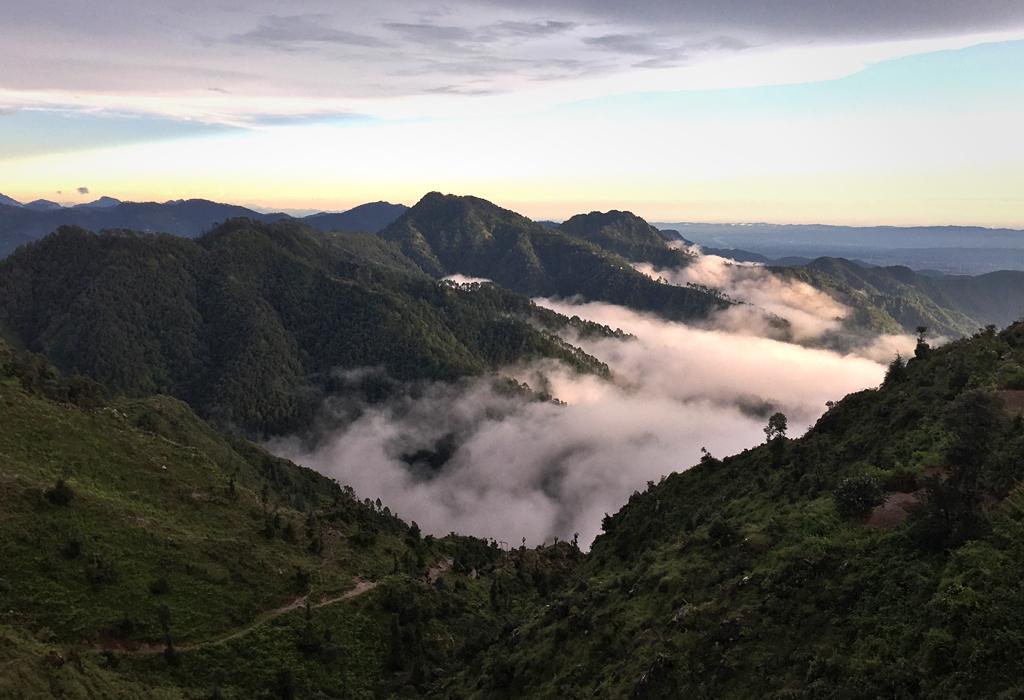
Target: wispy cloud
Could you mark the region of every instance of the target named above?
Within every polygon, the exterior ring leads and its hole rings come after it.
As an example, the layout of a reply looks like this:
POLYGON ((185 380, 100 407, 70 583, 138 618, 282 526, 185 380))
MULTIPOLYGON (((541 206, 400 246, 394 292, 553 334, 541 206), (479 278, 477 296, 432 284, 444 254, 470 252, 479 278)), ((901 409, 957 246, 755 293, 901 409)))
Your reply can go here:
POLYGON ((387 42, 373 36, 334 28, 329 25, 335 20, 330 15, 318 14, 307 15, 269 16, 262 18, 257 27, 246 32, 231 35, 226 39, 229 43, 267 47, 284 51, 296 51, 307 50, 314 45, 333 45, 377 48, 387 46, 387 42))

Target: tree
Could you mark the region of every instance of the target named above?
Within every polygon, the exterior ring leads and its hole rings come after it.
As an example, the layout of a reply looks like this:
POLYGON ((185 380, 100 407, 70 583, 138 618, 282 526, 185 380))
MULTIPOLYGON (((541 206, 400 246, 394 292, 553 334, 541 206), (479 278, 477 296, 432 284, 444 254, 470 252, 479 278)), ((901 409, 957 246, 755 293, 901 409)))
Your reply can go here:
POLYGON ((862 517, 883 500, 883 494, 876 480, 866 475, 845 478, 832 493, 837 509, 841 516, 848 518, 862 517))
POLYGON ((764 431, 768 442, 772 442, 781 438, 785 439, 788 426, 788 420, 784 413, 780 412, 776 412, 769 418, 764 431))
POLYGON ((883 381, 883 385, 888 385, 901 382, 905 380, 907 376, 906 366, 900 353, 897 353, 896 357, 891 361, 887 368, 885 376, 883 381))
POLYGON ((922 325, 916 327, 917 341, 915 349, 915 358, 920 359, 924 359, 928 354, 931 348, 930 347, 926 340, 926 336, 928 329, 927 327, 922 325))

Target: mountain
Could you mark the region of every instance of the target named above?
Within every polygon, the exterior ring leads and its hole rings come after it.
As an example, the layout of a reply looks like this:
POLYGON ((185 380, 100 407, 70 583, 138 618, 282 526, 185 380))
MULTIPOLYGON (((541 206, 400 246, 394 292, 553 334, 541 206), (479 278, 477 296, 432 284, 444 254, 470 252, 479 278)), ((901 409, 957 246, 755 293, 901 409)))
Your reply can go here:
POLYGON ((26 348, 47 355, 63 372, 87 375, 116 391, 138 396, 162 392, 183 399, 216 424, 258 434, 287 432, 308 426, 325 393, 338 386, 339 369, 374 367, 384 370, 389 381, 444 380, 488 373, 508 364, 543 357, 557 358, 581 371, 607 374, 608 367, 553 334, 572 325, 585 332, 612 333, 610 329, 567 319, 493 285, 460 287, 428 278, 394 246, 372 235, 324 235, 294 221, 267 223, 238 218, 197 239, 114 230, 100 236, 68 226, 0 261, 0 323, 26 348))
POLYGON ((800 279, 826 292, 858 311, 872 306, 893 319, 903 328, 912 331, 918 326, 928 327, 931 332, 950 337, 959 337, 972 334, 979 328, 992 324, 1003 327, 1024 317, 1024 271, 1002 271, 976 276, 956 276, 919 274, 903 266, 869 267, 848 260, 835 258, 820 258, 799 267, 773 269, 784 276, 800 279))
POLYGON ((25 209, 37 211, 50 211, 63 209, 61 205, 52 201, 44 199, 38 199, 23 205, 25 209))
POLYGON ((736 248, 755 252, 772 259, 799 257, 814 259, 820 257, 858 258, 876 266, 904 265, 916 269, 933 269, 949 274, 977 274, 1006 269, 1024 270, 1024 230, 963 226, 918 226, 914 227, 874 226, 861 227, 793 224, 787 225, 758 223, 734 224, 666 223, 657 226, 679 230, 687 238, 705 246, 717 248, 736 248))
POLYGON ((574 216, 560 225, 559 229, 570 235, 590 242, 615 253, 632 262, 646 262, 659 267, 685 267, 692 257, 684 251, 668 247, 665 238, 659 230, 631 212, 613 210, 606 212, 593 212, 574 216))
POLYGON ((389 225, 408 209, 408 206, 380 201, 361 205, 347 211, 339 213, 320 213, 301 218, 303 222, 318 230, 328 232, 335 231, 375 233, 389 225))
POLYGON ((75 208, 104 208, 116 206, 122 203, 120 200, 106 196, 102 196, 99 198, 87 203, 75 205, 75 208))
POLYGON ((25 208, 0 207, 0 258, 9 254, 20 245, 43 237, 63 225, 73 225, 96 231, 111 229, 127 229, 167 233, 181 236, 194 237, 201 235, 223 221, 240 217, 269 222, 289 217, 282 214, 262 214, 243 207, 197 199, 168 201, 164 203, 145 203, 125 202, 111 205, 103 199, 105 206, 81 206, 42 211, 35 211, 25 208))
MULTIPOLYGON (((175 200, 161 203, 124 202, 105 196, 91 202, 65 208, 53 203, 39 204, 42 200, 23 207, 12 199, 8 202, 0 201, 0 258, 5 257, 20 245, 47 235, 63 225, 73 225, 96 231, 119 229, 166 233, 192 238, 202 235, 224 221, 234 218, 246 218, 266 222, 292 218, 282 213, 262 213, 243 207, 199 199, 175 200)), ((379 202, 359 206, 349 211, 336 214, 315 214, 301 220, 318 230, 374 233, 393 221, 407 208, 402 205, 379 202)))
POLYGON ((1021 514, 1024 503, 1020 387, 1024 386, 1024 324, 999 333, 988 331, 937 349, 922 348, 907 365, 893 366, 881 388, 856 393, 832 406, 805 436, 791 440, 775 430, 768 443, 724 460, 708 456, 700 464, 636 492, 619 512, 605 518, 603 533, 555 601, 522 620, 513 634, 485 653, 486 660, 448 680, 443 695, 468 698, 675 697, 738 698, 1014 697, 1024 691, 1022 675, 1012 671, 1024 649, 1021 514))
POLYGON ((12 198, 2 194, 0 194, 0 205, 7 206, 16 207, 20 207, 23 205, 16 200, 12 198))
POLYGON ((570 545, 504 552, 494 544, 469 537, 422 537, 417 525, 404 523, 378 502, 359 501, 350 488, 211 429, 183 403, 165 396, 107 400, 102 387, 79 377, 63 377, 38 356, 15 353, 0 339, 0 404, 3 408, 0 459, 4 509, 0 521, 0 662, 0 698, 170 698, 339 697, 362 699, 424 693, 435 681, 495 642, 525 609, 543 606, 582 555, 570 545))
POLYGON ((634 270, 624 258, 560 229, 549 229, 518 214, 476 197, 445 195, 434 192, 427 195, 380 234, 384 239, 398 244, 403 252, 424 270, 435 276, 461 274, 490 279, 511 290, 530 296, 580 296, 584 299, 606 301, 660 314, 678 320, 701 318, 718 309, 726 308, 730 303, 709 290, 662 285, 634 270))

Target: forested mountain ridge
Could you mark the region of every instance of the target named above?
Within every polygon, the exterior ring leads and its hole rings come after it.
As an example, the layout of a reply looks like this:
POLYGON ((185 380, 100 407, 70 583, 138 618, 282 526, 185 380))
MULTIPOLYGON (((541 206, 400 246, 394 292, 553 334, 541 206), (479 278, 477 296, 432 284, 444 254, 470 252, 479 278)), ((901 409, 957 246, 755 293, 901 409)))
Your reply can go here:
POLYGON ((357 501, 352 491, 317 473, 272 456, 252 444, 215 432, 181 402, 164 396, 108 399, 103 387, 81 377, 63 377, 41 357, 13 351, 0 338, 0 562, 0 696, 14 698, 273 698, 330 696, 363 699, 424 694, 437 678, 488 646, 524 608, 542 604, 582 555, 570 545, 502 553, 494 543, 454 535, 437 540, 400 520, 379 502, 357 501))
POLYGON ((596 211, 571 217, 560 225, 559 229, 571 235, 593 243, 632 262, 646 262, 659 267, 684 267, 692 260, 692 255, 665 244, 667 240, 659 230, 631 212, 612 210, 605 212, 596 211))
POLYGON ((398 243, 404 253, 430 274, 441 276, 457 273, 490 279, 511 290, 531 296, 581 297, 587 300, 605 301, 655 313, 674 320, 699 319, 732 304, 705 289, 661 285, 633 269, 624 258, 561 230, 547 228, 520 215, 475 197, 446 195, 435 192, 427 195, 380 234, 384 239, 398 243))
MULTIPOLYGON (((262 213, 246 207, 199 199, 177 200, 162 202, 122 202, 106 196, 87 204, 65 207, 52 203, 44 207, 24 205, 0 195, 0 259, 9 254, 19 246, 43 237, 63 225, 73 225, 96 231, 111 229, 128 229, 140 231, 166 233, 192 238, 199 236, 231 218, 248 218, 268 223, 285 219, 296 218, 283 213, 262 213)), ((366 203, 344 212, 316 214, 296 219, 318 230, 374 233, 396 219, 407 207, 385 202, 366 203)))
POLYGON ((524 621, 506 641, 488 652, 488 663, 451 681, 450 695, 488 698, 679 697, 742 698, 1012 697, 1024 691, 1018 660, 1024 651, 1024 593, 1019 584, 1024 571, 1024 470, 1018 460, 1024 444, 1019 392, 1024 385, 1024 323, 998 333, 992 328, 934 350, 922 344, 908 364, 893 363, 881 388, 851 394, 831 407, 804 437, 786 438, 784 421, 769 421, 766 444, 722 460, 707 455, 700 464, 635 493, 618 513, 608 517, 586 560, 555 603, 524 621))
MULTIPOLYGON (((98 235, 67 227, 0 262, 0 322, 24 347, 46 354, 62 371, 89 375, 114 390, 136 395, 167 393, 182 399, 219 424, 257 433, 290 431, 307 424, 337 369, 379 366, 396 380, 441 380, 488 372, 509 364, 544 357, 560 359, 579 370, 607 374, 607 366, 558 338, 552 331, 567 328, 571 320, 539 308, 526 299, 493 286, 465 288, 439 283, 421 272, 393 246, 373 236, 319 234, 296 222, 264 223, 234 219, 198 240, 117 231, 98 235)), ((579 330, 612 333, 607 329, 576 321, 579 330)))
POLYGON ((1024 317, 1024 271, 1003 271, 974 276, 925 276, 902 266, 868 267, 840 258, 818 258, 803 266, 770 268, 778 274, 805 281, 854 309, 871 307, 890 317, 904 329, 911 331, 918 326, 925 326, 933 333, 950 337, 970 335, 982 327, 992 324, 1003 327, 1024 317))

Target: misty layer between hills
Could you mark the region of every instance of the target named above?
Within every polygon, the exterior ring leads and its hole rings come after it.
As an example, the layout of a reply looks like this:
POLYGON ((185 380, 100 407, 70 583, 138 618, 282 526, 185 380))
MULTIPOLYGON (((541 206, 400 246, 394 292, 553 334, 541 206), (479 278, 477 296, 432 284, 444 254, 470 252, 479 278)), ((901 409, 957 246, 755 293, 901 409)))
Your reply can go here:
POLYGON ((699 327, 670 322, 616 305, 540 298, 540 304, 567 315, 576 315, 632 333, 632 339, 569 337, 570 341, 609 364, 613 380, 579 375, 551 360, 506 369, 505 374, 559 400, 530 400, 488 378, 424 385, 383 402, 353 406, 350 398, 325 403, 321 429, 314 439, 283 438, 270 445, 275 452, 352 485, 361 496, 379 497, 403 517, 436 534, 470 532, 514 544, 572 537, 576 532, 586 546, 600 530, 603 514, 613 511, 646 482, 697 463, 703 447, 717 456, 731 454, 761 442, 767 416, 778 409, 788 414, 791 435, 801 434, 823 412, 826 402, 881 383, 885 363, 898 351, 908 352, 912 339, 902 336, 875 338, 844 354, 767 337, 772 330, 759 321, 761 308, 790 321, 795 339, 805 340, 833 331, 847 311, 842 305, 804 283, 785 281, 765 269, 701 255, 690 269, 647 271, 654 276, 672 275, 669 283, 710 285, 749 303, 723 313, 699 327))

